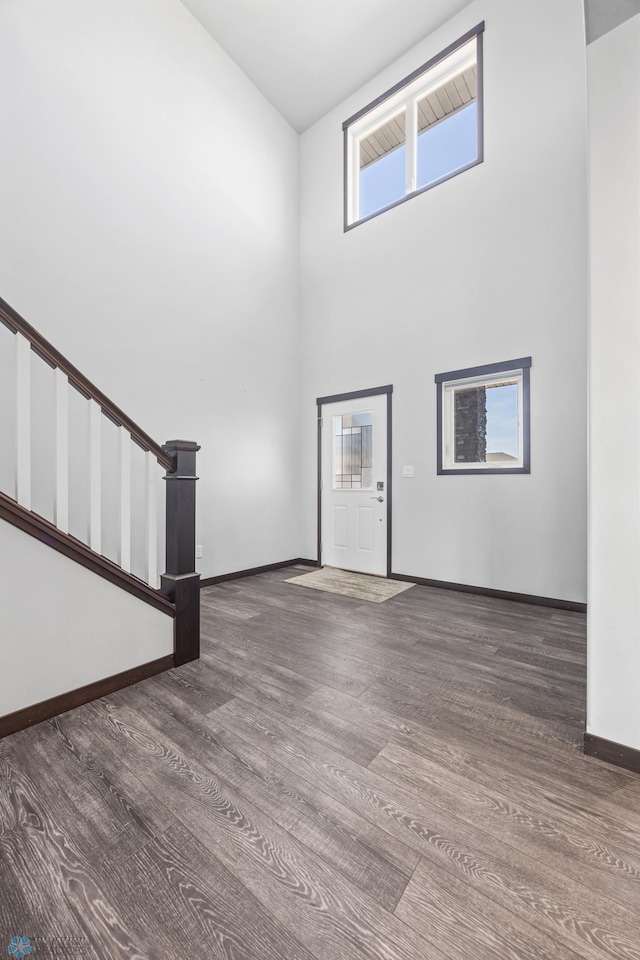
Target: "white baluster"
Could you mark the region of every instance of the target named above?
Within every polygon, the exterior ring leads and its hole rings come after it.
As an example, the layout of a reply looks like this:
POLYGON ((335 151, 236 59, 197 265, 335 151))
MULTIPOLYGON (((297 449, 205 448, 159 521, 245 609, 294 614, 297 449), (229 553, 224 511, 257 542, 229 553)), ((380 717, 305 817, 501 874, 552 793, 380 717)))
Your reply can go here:
POLYGON ((89 547, 96 552, 101 554, 101 419, 102 415, 100 405, 90 398, 89 403, 89 476, 90 492, 89 515, 89 547))
POLYGON ((124 571, 131 572, 131 446, 132 442, 130 432, 121 426, 119 430, 119 457, 120 479, 119 488, 120 525, 119 564, 124 571))
POLYGON ((31 509, 31 348, 30 341, 17 331, 16 336, 16 402, 17 424, 16 473, 16 498, 19 504, 29 510, 31 509))
POLYGON ((146 579, 148 584, 155 589, 158 585, 157 529, 157 495, 156 488, 158 464, 155 456, 148 451, 145 458, 146 502, 146 520, 145 531, 146 553, 146 579))
POLYGON ((57 367, 55 372, 56 392, 56 473, 55 518, 56 525, 61 532, 68 533, 69 526, 69 383, 66 374, 57 367))

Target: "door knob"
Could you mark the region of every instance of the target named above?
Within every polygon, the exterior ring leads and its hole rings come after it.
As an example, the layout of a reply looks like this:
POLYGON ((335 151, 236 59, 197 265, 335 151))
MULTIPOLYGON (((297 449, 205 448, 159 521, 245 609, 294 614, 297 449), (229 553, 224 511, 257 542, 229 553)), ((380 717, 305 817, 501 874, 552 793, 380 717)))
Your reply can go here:
POLYGON ((370 497, 370 499, 372 499, 376 500, 381 503, 384 502, 384 498, 382 496, 378 496, 376 497, 370 497))

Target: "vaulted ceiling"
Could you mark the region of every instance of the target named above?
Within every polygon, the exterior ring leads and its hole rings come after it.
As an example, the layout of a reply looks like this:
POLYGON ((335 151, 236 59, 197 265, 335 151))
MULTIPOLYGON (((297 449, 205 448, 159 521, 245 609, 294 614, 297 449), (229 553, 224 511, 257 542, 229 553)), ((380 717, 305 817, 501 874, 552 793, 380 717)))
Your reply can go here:
POLYGON ((467 5, 470 0, 181 0, 184 4, 296 130, 303 131, 393 61, 467 5))
MULTIPOLYGON (((427 35, 465 7, 470 0, 183 0, 181 1, 297 131, 304 130, 427 35)), ((585 0, 588 41, 593 40, 640 11, 640 0, 585 0)))

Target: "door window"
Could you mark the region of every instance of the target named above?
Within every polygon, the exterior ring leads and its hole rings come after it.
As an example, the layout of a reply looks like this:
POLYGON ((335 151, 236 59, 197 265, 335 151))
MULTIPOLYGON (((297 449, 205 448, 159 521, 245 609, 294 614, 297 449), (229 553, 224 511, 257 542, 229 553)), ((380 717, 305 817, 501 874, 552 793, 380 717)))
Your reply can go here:
POLYGON ((373 415, 372 411, 333 416, 333 490, 348 489, 368 490, 373 489, 373 468, 372 451, 373 429, 373 415))

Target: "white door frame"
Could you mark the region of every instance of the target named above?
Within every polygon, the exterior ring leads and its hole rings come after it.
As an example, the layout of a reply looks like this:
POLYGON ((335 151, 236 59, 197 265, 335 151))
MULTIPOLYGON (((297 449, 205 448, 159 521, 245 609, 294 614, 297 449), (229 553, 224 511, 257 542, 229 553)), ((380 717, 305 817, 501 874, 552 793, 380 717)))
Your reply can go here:
POLYGON ((318 566, 322 566, 322 406, 326 404, 354 400, 382 394, 386 394, 387 400, 387 469, 386 484, 387 512, 387 544, 386 575, 388 579, 391 575, 392 539, 392 404, 393 384, 373 388, 317 398, 316 402, 317 406, 317 559, 318 566))

